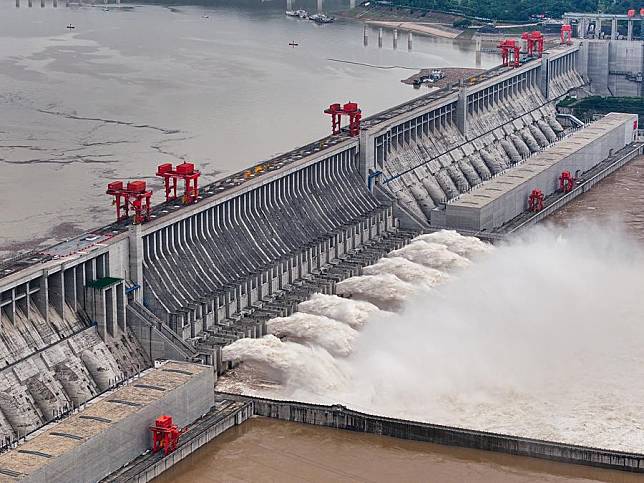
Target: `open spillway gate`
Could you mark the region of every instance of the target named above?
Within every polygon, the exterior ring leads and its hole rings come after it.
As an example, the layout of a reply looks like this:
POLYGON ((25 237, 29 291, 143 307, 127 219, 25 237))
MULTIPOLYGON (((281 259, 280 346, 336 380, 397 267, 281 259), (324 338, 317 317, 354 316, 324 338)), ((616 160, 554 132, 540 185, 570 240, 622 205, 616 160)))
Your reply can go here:
MULTIPOLYGON (((218 348, 241 337, 258 337, 265 334, 265 321, 272 317, 290 314, 314 292, 333 293, 336 282, 360 273, 362 267, 375 261, 389 251, 403 245, 413 234, 397 228, 391 204, 381 203, 367 188, 358 171, 357 142, 350 140, 340 143, 336 149, 303 162, 289 172, 262 182, 248 183, 234 196, 196 205, 194 212, 170 223, 163 223, 163 218, 142 226, 142 244, 143 305, 134 301, 129 310, 137 320, 156 321, 156 326, 167 327, 181 339, 190 343, 192 356, 221 367, 218 348)), ((146 340, 146 331, 143 327, 138 333, 144 347, 154 347, 154 341, 146 340)))
MULTIPOLYGON (((271 317, 290 314, 314 292, 333 293, 337 281, 361 273, 362 267, 406 243, 415 233, 431 230, 434 211, 504 170, 509 170, 564 136, 568 127, 557 122, 554 101, 585 82, 583 60, 576 45, 553 49, 515 69, 500 67, 364 119, 358 137, 344 130, 200 188, 198 202, 187 205, 172 200, 153 207, 148 222, 133 225, 127 220, 100 227, 76 238, 0 264, 0 350, 9 364, 20 363, 29 369, 13 371, 7 401, 26 393, 28 401, 7 408, 7 414, 19 413, 19 406, 34 414, 31 422, 14 421, 16 426, 37 427, 49 415, 66 406, 56 381, 68 377, 82 382, 94 371, 92 391, 71 399, 81 401, 154 357, 198 361, 220 366, 220 347, 242 337, 258 337, 265 333, 265 321, 271 317), (53 389, 52 395, 42 389, 40 382, 53 389), (63 369, 72 361, 73 375, 63 369), (74 334, 85 329, 89 337, 74 334)), ((0 417, 0 429, 14 426, 0 417)), ((0 385, 0 410, 5 405, 0 385)))

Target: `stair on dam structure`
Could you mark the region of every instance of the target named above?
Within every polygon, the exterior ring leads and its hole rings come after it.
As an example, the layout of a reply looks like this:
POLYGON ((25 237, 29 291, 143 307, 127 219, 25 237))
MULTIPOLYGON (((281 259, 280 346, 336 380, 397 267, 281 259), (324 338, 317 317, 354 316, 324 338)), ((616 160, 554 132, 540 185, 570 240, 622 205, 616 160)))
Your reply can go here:
MULTIPOLYGON (((391 151, 384 166, 384 171, 388 179, 384 185, 403 207, 418 219, 428 223, 433 209, 475 188, 484 181, 506 170, 558 140, 564 133, 564 129, 555 118, 554 107, 547 105, 514 118, 509 122, 501 122, 518 112, 492 109, 483 114, 474 124, 484 126, 496 125, 501 126, 468 142, 454 126, 448 124, 430 135, 424 135, 415 140, 398 146, 391 151), (445 151, 445 139, 449 140, 450 149, 445 151)), ((536 104, 541 102, 535 93, 536 104)))
POLYGON ((50 306, 48 320, 43 317, 36 306, 30 306, 28 318, 19 307, 12 322, 3 312, 0 318, 0 359, 4 365, 0 369, 0 447, 33 431, 72 408, 76 407, 112 386, 126 375, 142 370, 150 364, 137 341, 131 334, 127 333, 117 339, 113 338, 103 341, 99 336, 95 327, 88 326, 83 318, 73 313, 71 307, 66 306, 64 318, 50 306))

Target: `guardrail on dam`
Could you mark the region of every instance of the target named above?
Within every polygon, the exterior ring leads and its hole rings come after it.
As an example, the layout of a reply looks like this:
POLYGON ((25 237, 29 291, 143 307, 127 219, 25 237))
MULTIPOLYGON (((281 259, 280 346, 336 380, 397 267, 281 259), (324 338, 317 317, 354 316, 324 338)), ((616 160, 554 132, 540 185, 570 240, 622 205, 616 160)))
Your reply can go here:
POLYGON ((437 91, 368 118, 358 138, 340 132, 200 188, 198 202, 186 206, 171 201, 153 207, 150 221, 136 226, 127 221, 106 225, 76 238, 0 265, 0 354, 12 366, 0 370, 0 438, 14 439, 47 422, 64 407, 80 404, 124 376, 148 365, 153 358, 173 358, 214 364, 221 372, 220 347, 241 337, 261 337, 267 319, 290 313, 314 292, 333 292, 336 282, 361 272, 362 267, 407 242, 415 232, 431 229, 428 214, 434 208, 558 140, 566 130, 555 118, 553 100, 583 83, 577 72, 578 47, 565 45, 515 69, 495 68, 456 86, 437 91))
POLYGON ((424 442, 498 452, 581 465, 592 466, 632 472, 644 473, 644 454, 622 452, 508 435, 385 417, 367 414, 349 409, 341 405, 328 406, 244 396, 226 393, 216 393, 224 398, 248 402, 252 402, 254 415, 295 422, 329 427, 424 442))

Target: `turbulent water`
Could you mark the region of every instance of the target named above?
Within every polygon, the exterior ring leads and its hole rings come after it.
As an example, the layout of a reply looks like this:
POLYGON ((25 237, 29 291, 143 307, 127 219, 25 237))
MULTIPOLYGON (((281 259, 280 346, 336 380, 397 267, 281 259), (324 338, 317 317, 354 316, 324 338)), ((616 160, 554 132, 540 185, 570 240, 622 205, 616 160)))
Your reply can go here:
POLYGON ((644 303, 640 295, 644 280, 644 258, 641 247, 627 237, 619 225, 596 227, 586 225, 582 228, 537 227, 518 239, 494 247, 449 231, 424 235, 365 270, 365 274, 342 282, 337 289, 344 297, 320 295, 302 305, 305 312, 268 322, 273 334, 261 339, 242 339, 224 349, 224 358, 242 363, 219 382, 218 389, 314 402, 335 403, 378 414, 621 450, 644 452, 644 385, 639 383, 644 373, 644 349, 640 342, 644 334, 644 303))

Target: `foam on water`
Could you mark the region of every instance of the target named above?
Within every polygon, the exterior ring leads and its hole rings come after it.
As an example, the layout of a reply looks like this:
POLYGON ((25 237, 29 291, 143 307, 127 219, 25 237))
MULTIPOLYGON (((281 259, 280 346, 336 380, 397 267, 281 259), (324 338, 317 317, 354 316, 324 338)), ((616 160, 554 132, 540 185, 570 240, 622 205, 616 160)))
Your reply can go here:
POLYGON ((351 344, 358 332, 345 323, 320 315, 314 315, 302 312, 297 312, 287 317, 279 317, 271 319, 267 323, 268 332, 279 338, 286 338, 291 341, 309 343, 325 348, 330 354, 337 356, 347 356, 351 351, 351 344))
POLYGON ((559 229, 539 227, 494 250, 466 250, 467 241, 459 240, 450 246, 468 256, 478 253, 473 264, 432 239, 448 243, 453 234, 442 234, 414 241, 407 249, 398 250, 406 260, 459 272, 430 290, 401 280, 394 274, 366 275, 342 282, 349 292, 394 304, 399 312, 383 317, 375 310, 352 343, 352 352, 337 358, 311 341, 304 345, 275 339, 242 339, 223 351, 246 365, 246 380, 262 380, 267 372, 280 374, 274 389, 247 382, 245 392, 328 404, 338 403, 363 411, 397 417, 627 451, 644 452, 644 350, 644 298, 640 297, 644 281, 644 254, 639 246, 625 238, 616 227, 559 229))

